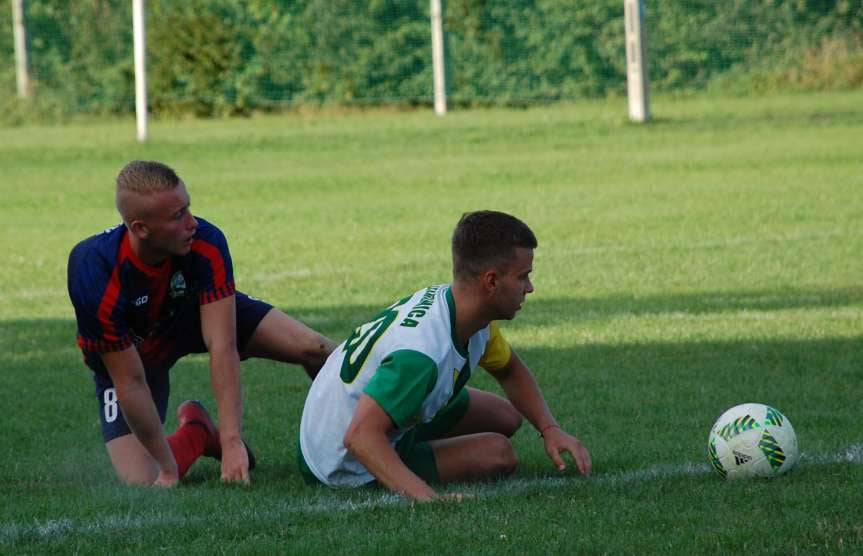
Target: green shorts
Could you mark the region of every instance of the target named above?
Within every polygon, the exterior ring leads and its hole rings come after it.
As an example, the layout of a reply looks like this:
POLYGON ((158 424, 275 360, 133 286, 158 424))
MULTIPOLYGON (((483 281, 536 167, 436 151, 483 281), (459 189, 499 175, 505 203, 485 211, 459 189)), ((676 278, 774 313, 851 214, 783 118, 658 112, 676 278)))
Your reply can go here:
MULTIPOLYGON (((442 438, 458 423, 467 412, 470 402, 470 398, 467 388, 463 388, 430 422, 416 426, 403 435, 401 439, 396 443, 395 448, 400 458, 410 470, 428 483, 435 483, 439 481, 438 471, 435 460, 433 450, 428 441, 442 438)), ((310 484, 320 484, 320 482, 310 470, 302 454, 298 437, 297 450, 298 466, 301 474, 306 482, 310 484)))

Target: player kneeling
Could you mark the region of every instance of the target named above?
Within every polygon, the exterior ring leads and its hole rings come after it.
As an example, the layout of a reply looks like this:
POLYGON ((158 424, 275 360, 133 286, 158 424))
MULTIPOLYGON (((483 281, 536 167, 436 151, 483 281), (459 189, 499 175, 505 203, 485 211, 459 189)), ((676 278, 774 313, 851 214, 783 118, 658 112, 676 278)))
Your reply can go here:
POLYGON ((463 215, 455 230, 452 242, 454 283, 430 286, 400 300, 360 327, 332 353, 313 383, 304 406, 299 437, 299 466, 307 480, 333 486, 359 486, 376 481, 415 500, 431 500, 437 495, 429 484, 505 476, 515 471, 517 460, 509 438, 520 426, 523 414, 541 434, 547 453, 559 470, 565 467, 560 452, 569 451, 581 473, 591 473, 590 455, 578 439, 561 430, 548 408, 533 375, 501 335, 495 320, 512 319, 533 287, 529 278, 537 239, 522 221, 501 212, 483 211, 463 215), (509 399, 464 386, 478 364, 495 376, 509 399))
POLYGON ((243 401, 240 362, 244 357, 260 357, 302 365, 312 378, 333 348, 333 342, 272 306, 236 290, 228 241, 218 227, 192 215, 187 187, 172 168, 157 161, 130 161, 117 176, 115 199, 124 223, 81 241, 72 249, 68 264, 68 288, 77 319, 78 343, 94 380, 104 441, 118 478, 128 483, 174 486, 201 455, 220 459, 222 480, 249 482, 249 470, 255 466, 254 457, 242 438, 243 401), (163 429, 169 401, 171 367, 189 353, 209 353, 210 376, 221 426, 219 431, 200 402, 184 402, 177 410, 180 427, 168 437, 163 429))

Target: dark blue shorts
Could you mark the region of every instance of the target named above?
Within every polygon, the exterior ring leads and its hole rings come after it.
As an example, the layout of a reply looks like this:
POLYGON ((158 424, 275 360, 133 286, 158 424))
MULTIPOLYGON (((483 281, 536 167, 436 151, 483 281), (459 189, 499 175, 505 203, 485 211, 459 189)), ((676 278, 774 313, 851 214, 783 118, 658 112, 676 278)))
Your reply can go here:
MULTIPOLYGON (((201 333, 200 310, 198 305, 190 303, 177 317, 171 327, 171 341, 165 348, 171 351, 166 363, 155 367, 145 367, 146 379, 161 422, 165 422, 170 390, 169 373, 170 369, 179 358, 190 353, 205 353, 207 350, 201 333)), ((131 432, 119 406, 112 380, 106 371, 95 371, 93 375, 96 387, 96 394, 99 405, 99 414, 104 440, 107 442, 131 432)), ((264 316, 272 309, 271 305, 236 291, 236 317, 238 349, 241 353, 264 316)))

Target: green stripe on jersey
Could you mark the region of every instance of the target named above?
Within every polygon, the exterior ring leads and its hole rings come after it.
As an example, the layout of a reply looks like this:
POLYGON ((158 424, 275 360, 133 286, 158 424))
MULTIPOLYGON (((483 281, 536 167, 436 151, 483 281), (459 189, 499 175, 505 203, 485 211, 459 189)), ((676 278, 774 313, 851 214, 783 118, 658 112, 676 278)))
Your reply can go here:
POLYGON ((426 355, 414 350, 396 350, 383 360, 373 376, 362 391, 371 397, 386 411, 397 427, 402 428, 419 423, 418 416, 423 402, 435 386, 437 379, 437 366, 433 360, 426 355))

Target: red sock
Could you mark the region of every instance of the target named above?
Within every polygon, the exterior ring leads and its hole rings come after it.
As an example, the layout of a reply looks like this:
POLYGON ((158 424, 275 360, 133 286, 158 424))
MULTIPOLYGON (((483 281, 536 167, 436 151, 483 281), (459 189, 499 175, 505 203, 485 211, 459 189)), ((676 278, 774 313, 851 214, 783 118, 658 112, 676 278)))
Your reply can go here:
POLYGON ((183 477, 194 462, 203 454, 207 439, 208 433, 205 427, 197 423, 188 423, 166 438, 175 458, 177 465, 179 478, 183 477))

